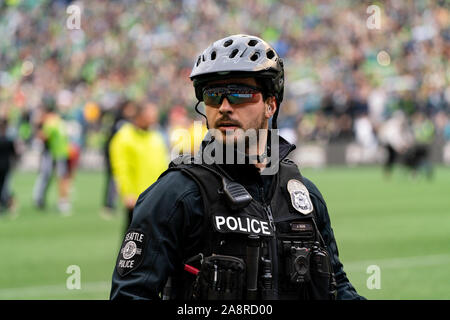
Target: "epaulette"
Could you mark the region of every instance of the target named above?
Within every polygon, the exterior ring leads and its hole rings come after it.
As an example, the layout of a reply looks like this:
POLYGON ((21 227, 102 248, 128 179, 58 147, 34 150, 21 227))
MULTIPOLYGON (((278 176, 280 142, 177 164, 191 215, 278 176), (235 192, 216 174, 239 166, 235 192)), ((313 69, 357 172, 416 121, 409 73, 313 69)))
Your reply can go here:
POLYGON ((169 169, 177 167, 181 165, 188 165, 194 163, 195 157, 190 154, 181 154, 170 162, 169 167, 169 169))
POLYGON ((281 163, 289 165, 295 165, 297 164, 293 161, 287 158, 283 158, 285 159, 281 160, 281 163))

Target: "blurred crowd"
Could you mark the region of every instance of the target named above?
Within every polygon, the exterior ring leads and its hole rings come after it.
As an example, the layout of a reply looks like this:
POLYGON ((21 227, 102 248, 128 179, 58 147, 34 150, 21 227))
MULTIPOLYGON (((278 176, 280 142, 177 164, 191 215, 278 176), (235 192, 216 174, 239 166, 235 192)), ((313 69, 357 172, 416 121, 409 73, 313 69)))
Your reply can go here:
POLYGON ((109 1, 84 1, 10 0, 0 2, 0 113, 13 119, 13 123, 31 119, 46 93, 53 94, 65 119, 73 121, 73 131, 79 134, 80 145, 98 147, 106 136, 111 114, 124 98, 141 101, 151 97, 159 107, 162 125, 167 126, 171 109, 183 107, 193 119, 194 94, 188 77, 197 54, 213 40, 235 33, 247 33, 259 36, 271 43, 285 60, 287 88, 280 118, 280 125, 293 142, 351 140, 361 135, 357 119, 368 115, 371 130, 377 135, 379 126, 397 110, 403 110, 408 117, 419 111, 432 121, 438 132, 448 132, 448 116, 450 100, 450 14, 448 1, 388 1, 378 4, 379 12, 368 11, 368 3, 349 1, 318 1, 313 3, 293 0, 207 1, 203 0, 109 1), (66 12, 68 5, 77 5, 81 11, 80 29, 69 29, 66 22, 70 15, 66 12), (369 19, 379 18, 379 29, 371 27, 369 19))
POLYGON ((55 98, 59 112, 67 123, 70 139, 82 150, 89 148, 101 149, 107 140, 119 108, 125 99, 143 103, 151 99, 158 106, 160 126, 166 130, 175 121, 189 123, 198 118, 193 109, 195 98, 188 76, 199 52, 213 41, 229 34, 248 33, 261 37, 273 45, 285 62, 286 89, 278 126, 289 141, 300 144, 313 141, 323 143, 355 141, 365 146, 383 144, 382 126, 397 111, 403 112, 412 126, 412 118, 432 124, 434 136, 439 134, 450 140, 450 5, 448 0, 388 1, 376 4, 379 11, 369 10, 366 2, 342 1, 250 0, 246 1, 166 0, 91 1, 49 0, 0 0, 0 117, 9 119, 9 132, 26 142, 32 142, 44 95, 51 95, 55 98), (71 4, 80 8, 80 29, 72 29, 67 22, 71 15, 67 9, 71 4))

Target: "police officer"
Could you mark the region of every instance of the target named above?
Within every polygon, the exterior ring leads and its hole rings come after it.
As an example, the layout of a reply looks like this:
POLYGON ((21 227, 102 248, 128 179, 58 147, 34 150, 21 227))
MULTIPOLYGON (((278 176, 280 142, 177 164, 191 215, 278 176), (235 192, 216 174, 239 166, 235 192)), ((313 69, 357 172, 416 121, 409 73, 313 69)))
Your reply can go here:
POLYGON ((233 35, 215 42, 198 56, 191 74, 197 99, 204 102, 209 132, 203 142, 201 150, 193 159, 188 156, 175 159, 157 181, 139 196, 133 215, 133 220, 126 234, 116 262, 111 289, 111 299, 190 299, 205 300, 228 299, 240 300, 309 299, 362 299, 348 280, 338 256, 338 252, 325 202, 320 192, 313 183, 301 175, 296 165, 287 157, 295 147, 277 135, 276 120, 283 97, 284 81, 283 61, 269 44, 257 37, 246 35, 233 35), (271 119, 272 130, 268 130, 271 119))

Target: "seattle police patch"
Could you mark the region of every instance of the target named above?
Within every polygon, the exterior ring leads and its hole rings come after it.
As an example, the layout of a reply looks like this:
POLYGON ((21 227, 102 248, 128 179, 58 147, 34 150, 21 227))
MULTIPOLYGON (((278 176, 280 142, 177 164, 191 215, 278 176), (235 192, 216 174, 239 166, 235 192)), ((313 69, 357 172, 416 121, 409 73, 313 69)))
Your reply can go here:
POLYGON ((307 188, 299 181, 295 179, 288 180, 287 189, 291 198, 291 202, 294 209, 305 215, 307 215, 313 211, 313 206, 307 188))
POLYGON ((126 234, 122 245, 120 251, 117 261, 116 266, 117 271, 119 275, 124 276, 139 266, 139 265, 143 259, 143 253, 146 239, 144 234, 136 230, 129 230, 126 234))

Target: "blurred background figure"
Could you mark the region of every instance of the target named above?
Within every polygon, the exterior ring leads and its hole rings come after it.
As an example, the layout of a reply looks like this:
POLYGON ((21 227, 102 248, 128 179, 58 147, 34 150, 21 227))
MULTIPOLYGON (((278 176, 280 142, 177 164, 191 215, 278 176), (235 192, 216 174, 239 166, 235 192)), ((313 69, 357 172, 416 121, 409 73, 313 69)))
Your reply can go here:
POLYGON ((167 130, 168 134, 169 144, 171 152, 171 160, 181 154, 191 153, 192 144, 190 131, 190 127, 192 124, 192 120, 188 117, 187 110, 183 106, 179 105, 175 105, 169 112, 168 126, 167 130))
POLYGON ((380 140, 386 149, 387 153, 387 157, 383 165, 385 177, 389 178, 390 177, 395 163, 406 165, 411 168, 410 152, 414 145, 414 136, 408 122, 408 120, 403 111, 396 111, 391 118, 384 123, 380 128, 379 133, 380 140))
POLYGON ((126 209, 126 220, 125 229, 127 229, 131 221, 134 207, 137 199, 142 192, 155 182, 161 173, 166 170, 169 162, 168 150, 162 134, 157 126, 158 120, 158 110, 156 104, 150 102, 146 102, 142 104, 132 101, 128 101, 125 106, 130 122, 123 124, 117 132, 112 138, 110 144, 110 159, 113 176, 118 188, 119 194, 126 209))
POLYGON ((14 142, 11 138, 7 136, 8 120, 4 118, 0 118, 0 214, 5 210, 14 210, 15 205, 15 201, 12 193, 10 189, 9 181, 11 174, 11 172, 15 162, 18 158, 18 154, 17 149, 14 142))
POLYGON ((106 219, 110 218, 114 215, 117 204, 117 187, 112 172, 110 152, 110 147, 111 141, 114 136, 125 123, 129 122, 130 118, 132 118, 135 111, 135 106, 127 100, 121 102, 113 114, 113 118, 111 123, 109 126, 107 136, 103 148, 105 171, 105 186, 102 205, 103 205, 103 209, 101 212, 101 216, 106 219))
POLYGON ((198 152, 202 142, 208 130, 206 125, 205 122, 198 118, 190 125, 189 129, 189 133, 191 144, 190 150, 190 154, 194 155, 198 152))
POLYGON ((198 151, 203 140, 208 130, 205 121, 197 115, 191 119, 186 109, 180 105, 176 105, 170 110, 167 131, 168 138, 171 151, 171 160, 181 154, 189 154, 193 155, 198 151))
MULTIPOLYGON (((415 1, 407 4, 392 0, 377 4, 381 13, 380 30, 368 27, 368 4, 347 2, 342 5, 330 1, 306 2, 291 0, 281 1, 207 1, 201 0, 165 1, 103 1, 83 3, 80 7, 84 18, 80 30, 70 30, 57 22, 67 18, 66 6, 73 1, 39 1, 10 1, 1 3, 0 31, 5 35, 0 47, 5 53, 0 55, 0 95, 10 108, 22 111, 19 135, 26 141, 32 140, 26 118, 35 112, 42 92, 54 92, 56 97, 71 100, 60 112, 65 116, 88 106, 91 111, 78 120, 82 127, 81 162, 83 169, 87 163, 82 161, 85 153, 103 153, 112 135, 111 123, 103 119, 116 117, 122 96, 138 102, 148 96, 156 98, 168 144, 180 146, 178 152, 196 152, 192 137, 192 106, 196 103, 187 80, 197 47, 205 46, 218 35, 242 33, 254 34, 268 40, 285 60, 288 83, 278 121, 280 132, 291 142, 297 142, 299 153, 305 144, 316 144, 328 154, 334 143, 345 148, 348 143, 357 144, 360 156, 353 162, 347 161, 349 157, 332 155, 332 164, 382 164, 379 128, 397 110, 403 111, 408 119, 418 109, 435 127, 434 136, 443 139, 433 139, 429 160, 450 163, 443 155, 446 125, 436 125, 440 118, 450 113, 450 91, 448 75, 450 71, 450 14, 447 1, 415 1), (174 135, 180 127, 185 134, 174 135)), ((329 164, 311 156, 305 165, 329 164)), ((110 200, 105 200, 105 209, 112 206, 110 200)), ((99 170, 100 160, 96 165, 87 167, 99 170)))
POLYGON ((18 123, 18 135, 20 139, 24 145, 29 145, 33 137, 33 130, 31 122, 31 112, 28 110, 23 110, 21 114, 18 123))
POLYGON ((435 127, 432 121, 425 116, 422 112, 418 111, 413 114, 412 119, 412 128, 415 140, 415 143, 413 153, 413 165, 415 173, 419 172, 423 172, 428 179, 432 179, 433 167, 430 157, 431 147, 435 137, 435 127))
POLYGON ((69 161, 70 143, 65 122, 58 113, 55 99, 49 95, 43 96, 43 104, 42 113, 37 124, 37 136, 42 142, 42 151, 39 168, 38 176, 34 186, 33 199, 36 206, 41 209, 46 208, 46 202, 47 192, 53 175, 53 171, 56 170, 58 189, 58 210, 64 214, 70 214, 71 209, 69 196, 70 188, 71 174, 69 166, 69 161))

